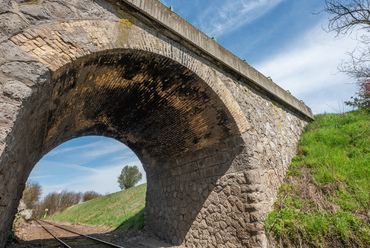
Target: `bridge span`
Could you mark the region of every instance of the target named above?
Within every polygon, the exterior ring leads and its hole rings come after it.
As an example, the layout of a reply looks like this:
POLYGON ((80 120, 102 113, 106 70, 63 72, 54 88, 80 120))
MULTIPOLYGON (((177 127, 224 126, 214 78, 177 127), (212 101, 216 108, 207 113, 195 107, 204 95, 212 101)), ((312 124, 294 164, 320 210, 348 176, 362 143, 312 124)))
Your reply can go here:
POLYGON ((48 152, 60 144, 73 138, 89 135, 101 135, 121 141, 135 152, 145 168, 148 182, 145 215, 145 228, 160 238, 175 245, 190 247, 268 247, 263 223, 276 198, 277 191, 285 176, 304 127, 314 117, 309 108, 156 0, 73 0, 69 1, 41 0, 0 0, 0 248, 4 245, 28 177, 35 164, 48 152))

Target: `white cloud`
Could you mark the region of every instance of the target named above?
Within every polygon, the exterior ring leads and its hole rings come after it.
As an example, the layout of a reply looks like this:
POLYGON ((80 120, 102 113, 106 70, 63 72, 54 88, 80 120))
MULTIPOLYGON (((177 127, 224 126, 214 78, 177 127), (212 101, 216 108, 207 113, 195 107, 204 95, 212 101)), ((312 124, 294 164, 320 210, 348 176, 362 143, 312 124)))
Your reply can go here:
POLYGON ((246 24, 251 22, 264 15, 274 8, 285 0, 253 0, 249 1, 241 0, 236 0, 232 1, 218 1, 214 4, 210 4, 208 8, 203 11, 201 17, 196 24, 202 31, 211 36, 219 37, 235 30, 246 24))
POLYGON ((112 139, 106 139, 84 145, 64 148, 62 149, 55 149, 48 153, 47 156, 52 156, 59 155, 68 154, 68 157, 76 157, 81 159, 85 159, 92 160, 105 155, 111 154, 128 149, 124 144, 112 139))
POLYGON ((60 163, 60 166, 62 166, 75 170, 83 171, 93 173, 97 171, 96 169, 84 166, 74 164, 60 163))
POLYGON ((54 175, 43 175, 41 176, 30 176, 28 180, 32 180, 30 181, 34 180, 47 178, 54 177, 54 175))
POLYGON ((115 156, 110 159, 111 162, 118 161, 127 161, 128 163, 139 160, 138 159, 137 156, 130 150, 128 149, 116 156, 115 156))
MULTIPOLYGON (((64 183, 66 184, 62 184, 46 185, 42 185, 42 194, 41 198, 43 198, 50 193, 56 192, 54 193, 60 193, 65 189, 67 189, 68 183, 64 183)), ((68 191, 73 191, 78 192, 76 191, 71 189, 68 191)))
POLYGON ((312 109, 314 114, 326 112, 339 112, 351 110, 343 105, 343 101, 349 100, 355 91, 355 86, 350 84, 353 80, 344 74, 339 72, 337 68, 343 60, 347 58, 346 53, 351 50, 356 46, 357 42, 353 39, 346 37, 339 39, 333 35, 322 30, 321 25, 317 25, 306 33, 298 40, 293 40, 289 45, 285 47, 278 53, 255 65, 255 68, 265 75, 270 77, 280 86, 284 89, 289 91, 296 97, 303 100, 312 109))
POLYGON ((115 153, 122 150, 123 148, 123 144, 102 144, 102 145, 98 147, 95 149, 87 150, 81 153, 79 156, 92 159, 110 154, 115 153))
MULTIPOLYGON (((40 161, 36 166, 41 168, 42 167, 44 171, 45 170, 47 170, 47 168, 51 168, 52 166, 55 170, 55 168, 65 169, 67 168, 73 170, 83 171, 88 172, 92 172, 90 173, 96 172, 96 169, 88 167, 70 163, 57 162, 53 161, 49 161, 46 159, 40 161), (39 165, 40 163, 40 166, 37 166, 39 165)), ((33 178, 37 177, 40 178, 44 178, 51 177, 51 175, 47 176, 44 175, 40 176, 34 176, 32 175, 33 178)), ((42 170, 41 171, 37 171, 40 173, 42 170)))
POLYGON ((84 145, 78 146, 69 147, 61 149, 59 148, 54 149, 47 154, 50 156, 52 156, 60 154, 67 153, 71 151, 75 151, 77 150, 84 149, 95 148, 103 142, 101 141, 97 141, 99 142, 95 142, 84 145))

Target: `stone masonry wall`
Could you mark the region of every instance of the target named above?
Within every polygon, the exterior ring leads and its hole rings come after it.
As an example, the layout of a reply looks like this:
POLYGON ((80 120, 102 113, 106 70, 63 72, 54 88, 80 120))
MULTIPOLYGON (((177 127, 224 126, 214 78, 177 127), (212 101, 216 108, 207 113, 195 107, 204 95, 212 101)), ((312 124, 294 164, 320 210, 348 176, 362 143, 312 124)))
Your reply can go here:
POLYGON ((171 161, 165 166, 161 165, 161 169, 156 170, 154 174, 148 176, 148 190, 147 199, 154 204, 146 206, 146 228, 150 230, 159 230, 155 233, 161 238, 176 244, 182 244, 188 247, 258 247, 267 245, 264 234, 264 228, 262 222, 266 213, 259 211, 264 209, 263 202, 266 198, 266 187, 261 181, 261 177, 258 165, 254 159, 252 149, 247 146, 242 137, 232 138, 208 148, 179 158, 175 162, 177 166, 171 166, 171 161))
MULTIPOLYGON (((110 136, 127 144, 137 153, 143 162, 147 173, 148 188, 145 221, 146 228, 155 235, 174 244, 190 247, 268 247, 263 223, 274 202, 278 188, 296 151, 296 146, 304 126, 309 118, 281 103, 246 79, 236 79, 234 73, 220 67, 199 50, 183 46, 183 41, 174 39, 157 28, 145 19, 134 17, 131 9, 122 9, 105 1, 20 1, 0 0, 0 248, 4 244, 29 173, 40 158, 55 146, 69 139, 90 134, 110 136), (146 84, 150 81, 154 88, 142 89, 132 97, 150 99, 154 93, 158 95, 158 101, 152 104, 164 105, 163 110, 173 109, 178 110, 178 116, 172 117, 166 111, 157 117, 164 121, 181 117, 182 132, 192 133, 184 140, 180 135, 170 134, 166 135, 168 130, 159 128, 141 137, 138 130, 121 130, 105 115, 99 119, 96 112, 86 118, 87 97, 76 98, 89 87, 96 92, 110 92, 113 79, 120 78, 115 84, 115 92, 123 92, 138 83, 146 84), (104 60, 118 60, 128 58, 127 64, 142 63, 140 76, 127 79, 122 68, 104 65, 104 60), (85 75, 88 61, 93 61, 97 80, 93 80, 85 75), (179 82, 175 87, 165 89, 162 82, 179 82), (152 70, 158 68, 163 71, 171 67, 166 76, 152 70), (145 144, 146 137, 159 143, 145 144), (190 92, 197 90, 198 94, 192 98, 190 92), (171 140, 171 145, 159 142, 171 140), (155 153, 153 147, 161 147, 155 153)), ((147 123, 142 123, 135 116, 127 120, 135 120, 136 126, 153 126, 156 121, 154 117, 147 123)), ((144 115, 154 112, 145 103, 136 107, 145 110, 144 115)), ((108 93, 104 93, 103 100, 115 99, 108 93)))
MULTIPOLYGON (((295 156, 297 145, 300 139, 304 127, 309 120, 300 117, 290 110, 249 86, 239 81, 228 78, 225 75, 219 74, 221 79, 232 93, 241 107, 245 116, 251 125, 251 129, 247 131, 247 141, 253 150, 253 157, 258 161, 259 169, 263 170, 263 174, 267 188, 269 207, 271 207, 276 198, 277 190, 281 185, 286 174, 292 158, 295 156)), ((270 211, 270 209, 265 210, 270 211)))
POLYGON ((277 191, 280 186, 287 171, 288 166, 296 151, 296 146, 305 123, 293 114, 280 108, 271 106, 273 104, 249 89, 250 94, 243 98, 246 104, 251 103, 256 110, 255 114, 264 113, 264 117, 257 119, 262 121, 251 121, 253 127, 233 142, 229 141, 194 154, 176 160, 176 167, 170 166, 171 162, 156 171, 156 175, 148 175, 148 191, 147 200, 156 204, 146 206, 146 227, 150 230, 158 230, 157 235, 161 238, 176 244, 183 244, 187 247, 268 247, 268 243, 265 235, 264 222, 276 198, 277 191))

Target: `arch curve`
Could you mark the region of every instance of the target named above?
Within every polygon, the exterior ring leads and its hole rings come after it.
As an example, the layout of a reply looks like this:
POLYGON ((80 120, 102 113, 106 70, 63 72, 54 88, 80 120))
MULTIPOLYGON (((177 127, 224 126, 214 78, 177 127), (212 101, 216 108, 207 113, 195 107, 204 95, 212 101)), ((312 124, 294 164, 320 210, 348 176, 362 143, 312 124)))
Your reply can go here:
POLYGON ((232 116, 239 130, 239 133, 243 133, 250 128, 249 122, 245 117, 240 107, 229 90, 216 73, 217 69, 210 67, 208 62, 195 55, 177 43, 147 28, 132 16, 122 12, 116 13, 121 19, 110 20, 80 20, 66 21, 45 26, 45 24, 28 29, 9 39, 30 55, 49 69, 53 78, 57 78, 59 73, 64 73, 61 69, 71 63, 75 63, 76 60, 85 56, 92 56, 105 53, 110 54, 115 54, 113 51, 124 49, 134 50, 144 52, 160 55, 182 65, 201 79, 216 93, 218 97, 224 104, 232 116))
POLYGON ((51 95, 45 146, 55 147, 60 136, 62 141, 66 138, 91 134, 105 135, 122 141, 139 154, 140 158, 145 161, 158 161, 171 159, 189 151, 199 150, 232 136, 240 135, 239 130, 230 113, 214 91, 197 75, 177 62, 163 56, 145 51, 124 49, 109 52, 97 53, 80 58, 65 66, 54 74, 52 81, 53 89, 51 93, 41 93, 51 95))

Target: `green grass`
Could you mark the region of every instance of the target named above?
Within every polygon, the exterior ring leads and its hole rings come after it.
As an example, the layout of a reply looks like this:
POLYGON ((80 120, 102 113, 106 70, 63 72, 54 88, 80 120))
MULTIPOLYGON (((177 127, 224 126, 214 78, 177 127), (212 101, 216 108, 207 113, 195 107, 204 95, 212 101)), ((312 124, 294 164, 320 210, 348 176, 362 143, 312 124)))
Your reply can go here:
POLYGON ((82 223, 90 225, 107 226, 114 228, 121 227, 126 228, 130 227, 141 228, 143 225, 144 209, 145 205, 146 183, 129 189, 108 195, 86 202, 71 207, 51 219, 61 221, 65 221, 73 223, 82 223))
POLYGON ((269 215, 265 224, 267 231, 273 235, 281 246, 302 247, 370 247, 370 113, 363 111, 354 111, 349 113, 339 114, 324 114, 315 116, 315 121, 307 125, 298 148, 298 155, 293 158, 286 180, 280 189, 278 199, 273 210, 269 215))

